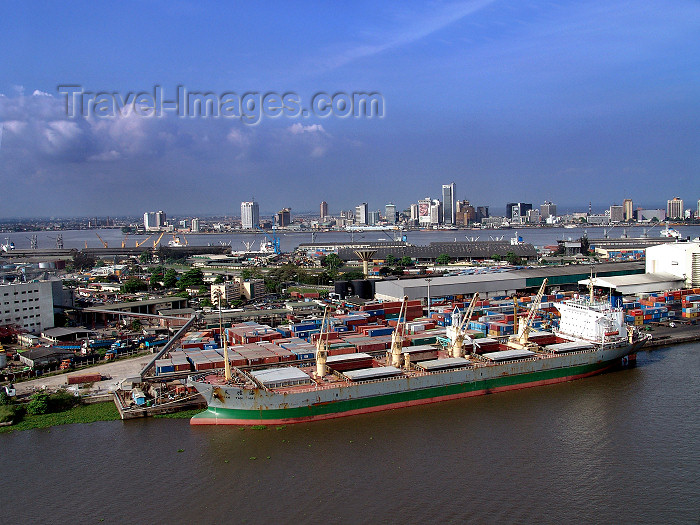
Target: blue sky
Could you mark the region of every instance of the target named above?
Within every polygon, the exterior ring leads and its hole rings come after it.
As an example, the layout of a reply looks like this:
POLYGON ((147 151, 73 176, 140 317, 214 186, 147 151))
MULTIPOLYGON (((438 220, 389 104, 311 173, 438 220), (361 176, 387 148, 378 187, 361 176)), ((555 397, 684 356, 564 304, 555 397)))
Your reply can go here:
POLYGON ((255 197, 263 210, 315 210, 322 199, 336 212, 366 201, 376 210, 391 200, 403 208, 425 196, 439 197, 441 184, 456 181, 458 196, 500 212, 508 201, 543 202, 546 198, 564 206, 618 203, 629 196, 642 206, 661 205, 675 195, 696 203, 700 192, 700 2, 679 0, 654 2, 477 0, 461 2, 254 3, 250 5, 192 1, 95 3, 24 2, 4 5, 0 26, 0 119, 3 123, 0 147, 0 217, 139 214, 150 209, 165 209, 171 214, 240 213, 239 201, 255 197), (68 118, 57 85, 80 84, 85 90, 121 93, 149 91, 158 84, 170 95, 179 84, 194 92, 296 92, 305 101, 316 92, 378 91, 385 98, 385 117, 368 119, 330 117, 264 118, 254 127, 234 119, 162 117, 68 118))

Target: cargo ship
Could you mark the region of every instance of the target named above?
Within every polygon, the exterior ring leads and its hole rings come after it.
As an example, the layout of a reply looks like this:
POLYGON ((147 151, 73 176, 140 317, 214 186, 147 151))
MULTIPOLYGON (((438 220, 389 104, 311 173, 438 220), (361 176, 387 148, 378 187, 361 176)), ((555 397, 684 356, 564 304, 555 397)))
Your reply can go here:
POLYGON ((190 376, 188 383, 204 396, 209 408, 191 419, 192 425, 247 425, 286 424, 327 419, 425 404, 510 390, 558 383, 596 375, 634 362, 635 352, 646 342, 646 336, 625 324, 623 311, 607 302, 595 300, 592 294, 555 305, 561 314, 559 329, 555 332, 534 332, 530 327, 546 285, 546 279, 527 315, 521 318, 518 332, 506 339, 472 339, 463 330, 473 311, 478 294, 474 296, 461 321, 453 324, 450 344, 440 348, 432 346, 402 347, 402 322, 398 323, 392 336, 392 348, 383 355, 360 353, 329 356, 323 335, 318 339, 315 358, 292 366, 234 367, 225 359, 225 370, 190 376))

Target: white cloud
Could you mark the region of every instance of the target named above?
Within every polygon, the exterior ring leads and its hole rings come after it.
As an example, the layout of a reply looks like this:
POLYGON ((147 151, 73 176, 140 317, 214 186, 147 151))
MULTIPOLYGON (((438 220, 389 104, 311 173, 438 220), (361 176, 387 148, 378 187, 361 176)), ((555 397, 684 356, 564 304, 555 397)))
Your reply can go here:
POLYGON ((326 133, 322 125, 318 124, 313 124, 305 126, 299 123, 295 123, 287 129, 293 134, 296 135, 306 133, 326 133))
POLYGON ((46 92, 38 90, 35 90, 32 94, 32 96, 36 97, 40 96, 45 97, 49 97, 53 98, 53 95, 50 94, 46 92))

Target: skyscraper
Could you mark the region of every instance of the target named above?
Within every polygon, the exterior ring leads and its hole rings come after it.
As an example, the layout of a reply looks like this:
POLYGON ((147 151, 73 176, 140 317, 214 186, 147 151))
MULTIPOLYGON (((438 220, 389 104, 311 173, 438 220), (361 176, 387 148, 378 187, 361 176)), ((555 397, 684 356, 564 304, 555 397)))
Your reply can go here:
POLYGON ((540 207, 540 215, 542 220, 546 220, 548 217, 557 215, 556 205, 549 201, 545 201, 540 207))
POLYGON ((455 225, 455 193, 456 185, 454 182, 442 185, 442 194, 443 198, 442 211, 443 212, 442 221, 444 224, 451 225, 455 225))
POLYGON ((634 218, 634 214, 633 203, 632 199, 624 199, 623 203, 624 213, 624 221, 629 221, 633 219, 634 218))
POLYGON ((385 207, 385 215, 386 221, 390 224, 395 224, 396 222, 396 206, 392 203, 388 203, 385 207))
POLYGON ((532 203, 521 203, 507 203, 506 208, 506 218, 511 219, 517 219, 526 216, 528 211, 532 209, 532 203))
POLYGON ((326 201, 322 201, 320 205, 320 219, 322 220, 326 217, 328 216, 328 205, 326 201))
POLYGON ((200 231, 200 222, 198 218, 193 218, 191 224, 191 231, 195 233, 200 231))
POLYGON ((366 225, 368 224, 368 203, 363 203, 360 205, 356 206, 355 213, 355 221, 357 224, 366 225))
POLYGON ((281 227, 285 227, 291 225, 291 208, 284 208, 277 213, 277 225, 281 227))
POLYGON ((260 221, 259 216, 259 207, 258 202, 252 201, 241 202, 241 221, 242 229, 256 229, 259 225, 260 221))
POLYGON ((666 216, 670 219, 683 218, 683 213, 684 209, 683 204, 683 200, 678 197, 675 197, 671 200, 667 200, 667 207, 666 216))
POLYGON ((371 225, 375 225, 379 222, 380 218, 380 211, 372 211, 368 213, 368 224, 371 225))

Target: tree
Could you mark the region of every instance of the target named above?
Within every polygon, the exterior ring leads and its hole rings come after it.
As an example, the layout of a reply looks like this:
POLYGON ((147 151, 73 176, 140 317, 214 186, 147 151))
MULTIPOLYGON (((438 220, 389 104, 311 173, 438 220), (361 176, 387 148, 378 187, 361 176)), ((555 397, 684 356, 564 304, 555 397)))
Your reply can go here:
POLYGON ((335 253, 332 253, 325 257, 322 264, 327 268, 331 270, 336 270, 342 266, 343 262, 341 258, 335 253))
POLYGON ((390 254, 386 256, 385 261, 387 265, 394 265, 397 261, 396 257, 394 255, 390 254))
POLYGON ((220 274, 218 275, 217 275, 214 281, 214 284, 223 284, 224 282, 224 276, 220 274))
POLYGON ((241 278, 244 280, 248 280, 251 278, 252 274, 251 270, 246 268, 245 267, 242 271, 241 269, 241 278))
POLYGON ((27 412, 32 415, 37 415, 46 414, 49 409, 49 395, 42 391, 33 393, 31 400, 28 404, 26 408, 27 412))
POLYGON ((148 289, 148 284, 141 280, 136 278, 130 278, 121 285, 121 291, 125 293, 135 293, 140 291, 144 291, 148 289))
POLYGON ((436 264, 441 265, 447 265, 450 263, 451 259, 449 255, 444 253, 439 255, 436 259, 436 264))
POLYGON ((497 261, 497 262, 502 260, 502 258, 500 254, 495 254, 491 256, 491 258, 493 261, 497 261))
POLYGON ((178 283, 178 287, 182 290, 189 287, 196 287, 200 286, 204 284, 203 277, 203 271, 198 268, 192 268, 183 274, 178 283))
POLYGON ((205 307, 212 307, 212 303, 210 299, 208 298, 203 298, 200 302, 200 306, 205 307))
POLYGON ((173 269, 169 269, 164 272, 163 278, 163 285, 167 288, 171 288, 175 287, 178 283, 178 273, 173 269))
POLYGON ((585 236, 580 239, 581 243, 581 252, 584 256, 589 254, 590 244, 588 238, 585 236))
POLYGON ((404 256, 400 259, 399 264, 402 266, 412 266, 413 264, 412 258, 408 256, 404 256))
POLYGON ((139 332, 142 328, 142 324, 140 320, 136 319, 131 323, 131 330, 135 332, 139 332))
POLYGON ((153 258, 152 253, 149 251, 143 251, 139 256, 139 260, 142 264, 146 264, 152 262, 153 258))
POLYGON ((88 254, 81 251, 76 251, 73 255, 73 259, 72 264, 74 269, 80 271, 88 270, 93 268, 96 262, 95 258, 88 254))
POLYGON ((516 266, 522 264, 522 259, 513 252, 507 252, 505 259, 509 264, 516 266))

